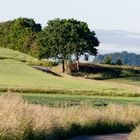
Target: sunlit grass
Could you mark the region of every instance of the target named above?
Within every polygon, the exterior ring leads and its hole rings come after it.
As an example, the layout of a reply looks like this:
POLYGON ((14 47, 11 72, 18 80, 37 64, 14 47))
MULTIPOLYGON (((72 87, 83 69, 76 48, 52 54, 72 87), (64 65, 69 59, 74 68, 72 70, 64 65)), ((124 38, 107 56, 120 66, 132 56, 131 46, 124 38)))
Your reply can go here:
POLYGON ((127 78, 118 78, 110 80, 110 81, 115 82, 116 82, 124 84, 132 85, 136 86, 140 86, 140 77, 129 77, 127 78))
POLYGON ((132 131, 132 132, 128 138, 128 140, 139 140, 140 138, 140 124, 136 129, 132 131))
POLYGON ((120 96, 140 96, 140 87, 139 85, 129 84, 122 84, 121 82, 103 81, 92 80, 80 78, 64 75, 61 77, 54 76, 46 73, 41 72, 32 68, 31 66, 27 65, 28 64, 20 61, 24 60, 31 61, 37 60, 35 58, 20 52, 4 48, 0 48, 0 57, 3 58, 9 58, 7 59, 0 59, 0 91, 5 91, 10 90, 18 92, 25 92, 52 93, 75 94, 82 95, 80 94, 87 95, 99 95, 120 96))
POLYGON ((21 52, 14 50, 0 47, 0 59, 14 59, 26 62, 28 62, 39 61, 37 59, 31 56, 21 52))
POLYGON ((35 92, 53 92, 53 91, 61 93, 61 92, 65 93, 76 94, 82 94, 99 95, 97 94, 103 95, 101 94, 108 95, 106 94, 115 95, 122 95, 127 96, 127 94, 132 95, 138 94, 138 96, 140 92, 140 88, 138 85, 138 87, 130 85, 124 85, 117 83, 113 83, 106 81, 102 81, 90 80, 75 78, 71 77, 65 78, 67 77, 58 77, 45 73, 36 70, 24 63, 19 61, 6 59, 2 59, 1 61, 0 59, 0 89, 12 89, 16 91, 20 91, 35 92))
POLYGON ((14 95, 9 94, 0 97, 0 139, 5 140, 23 140, 28 139, 45 140, 65 139, 76 135, 91 134, 98 134, 118 132, 130 132, 133 128, 137 126, 140 121, 140 107, 132 105, 125 106, 115 105, 108 105, 107 107, 100 109, 88 106, 84 104, 78 105, 80 106, 66 107, 56 108, 52 107, 44 106, 29 104, 25 102, 19 97, 14 95))

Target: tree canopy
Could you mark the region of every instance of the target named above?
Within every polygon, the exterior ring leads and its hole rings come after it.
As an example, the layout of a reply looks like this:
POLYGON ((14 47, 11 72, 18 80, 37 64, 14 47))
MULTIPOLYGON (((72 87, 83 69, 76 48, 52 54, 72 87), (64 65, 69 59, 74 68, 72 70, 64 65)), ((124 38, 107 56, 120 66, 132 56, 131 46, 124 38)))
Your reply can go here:
POLYGON ((77 69, 79 69, 79 59, 81 55, 96 55, 97 53, 97 47, 99 46, 99 42, 94 31, 90 31, 88 27, 87 23, 73 19, 56 19, 48 21, 48 23, 46 27, 42 30, 42 29, 41 25, 36 23, 33 19, 27 18, 17 18, 17 19, 10 21, 0 23, 0 46, 2 47, 6 47, 30 54, 37 57, 41 59, 44 58, 51 58, 56 60, 62 63, 63 69, 63 73, 65 70, 65 65, 68 61, 74 57, 77 63, 77 69))
POLYGON ((104 64, 112 64, 112 57, 109 55, 108 55, 104 58, 103 63, 104 64))
POLYGON ((9 34, 10 48, 21 51, 26 53, 30 53, 31 52, 31 48, 35 39, 35 33, 39 32, 40 30, 41 32, 41 26, 40 24, 36 24, 34 20, 33 19, 23 18, 19 18, 14 20, 12 26, 11 26, 9 34))
POLYGON ((3 47, 8 47, 9 45, 9 35, 10 29, 13 23, 13 21, 8 21, 0 23, 0 46, 3 47))
POLYGON ((122 59, 121 58, 117 58, 116 61, 116 63, 114 64, 119 65, 123 65, 122 59))
POLYGON ((95 63, 103 63, 104 60, 106 56, 111 56, 112 60, 112 64, 118 64, 118 59, 121 59, 122 62, 120 63, 119 61, 120 65, 122 63, 124 65, 136 66, 140 66, 140 54, 132 53, 124 51, 122 52, 117 52, 106 54, 101 54, 97 55, 93 61, 95 63))
POLYGON ((99 42, 96 36, 95 37, 95 32, 89 30, 88 25, 84 22, 79 21, 72 19, 57 19, 53 20, 50 20, 47 25, 39 36, 38 35, 37 41, 39 45, 38 52, 37 56, 40 58, 51 58, 58 59, 61 63, 62 61, 63 71, 64 73, 65 69, 65 63, 71 56, 75 56, 76 59, 79 63, 79 57, 84 54, 87 53, 91 55, 95 55, 97 54, 97 50, 96 48, 99 44, 99 42))

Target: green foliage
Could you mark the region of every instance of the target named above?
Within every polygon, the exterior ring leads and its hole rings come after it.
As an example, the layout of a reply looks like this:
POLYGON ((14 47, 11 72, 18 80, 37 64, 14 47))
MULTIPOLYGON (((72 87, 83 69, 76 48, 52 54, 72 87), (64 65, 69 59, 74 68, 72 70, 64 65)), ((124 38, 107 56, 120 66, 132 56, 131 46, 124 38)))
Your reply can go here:
POLYGON ((33 46, 35 38, 36 38, 36 33, 40 31, 41 31, 41 26, 40 24, 36 24, 34 20, 32 19, 23 18, 19 18, 14 20, 12 25, 10 29, 9 37, 10 41, 10 45, 9 43, 10 48, 21 51, 21 52, 30 53, 31 53, 31 50, 33 46))
POLYGON ((96 47, 99 46, 99 42, 96 36, 94 31, 90 31, 87 24, 85 22, 79 21, 72 19, 58 19, 50 20, 47 25, 42 32, 41 25, 36 23, 33 19, 25 18, 17 18, 16 20, 0 23, 0 46, 9 48, 30 54, 40 59, 45 58, 52 58, 58 61, 63 64, 63 71, 65 71, 65 63, 72 58, 70 57, 74 55, 76 59, 79 63, 79 58, 80 56, 85 54, 96 55, 97 51, 96 47))
POLYGON ((129 53, 125 51, 119 53, 115 53, 103 54, 105 55, 101 54, 97 55, 93 61, 94 62, 102 63, 105 57, 108 56, 108 55, 112 57, 112 63, 115 64, 118 58, 120 58, 122 62, 123 65, 138 66, 140 66, 140 60, 139 62, 140 58, 140 55, 138 54, 133 53, 129 53))
POLYGON ((123 65, 123 62, 121 58, 117 58, 116 61, 116 63, 114 64, 119 65, 123 65))
POLYGON ((105 57, 103 61, 103 64, 112 64, 112 57, 108 55, 108 56, 105 57))
POLYGON ((13 23, 13 21, 6 21, 8 22, 4 22, 0 23, 0 45, 1 47, 5 47, 5 48, 9 46, 9 35, 10 29, 13 23))
POLYGON ((37 43, 39 44, 38 52, 37 56, 40 58, 48 57, 49 58, 53 58, 59 60, 63 65, 63 73, 64 71, 64 63, 73 55, 75 56, 78 61, 79 57, 80 56, 83 54, 88 53, 92 55, 96 55, 97 53, 97 49, 94 47, 97 47, 99 45, 99 41, 98 40, 95 36, 95 32, 91 32, 88 27, 86 23, 72 19, 67 19, 69 20, 64 19, 60 20, 61 19, 57 19, 53 20, 49 20, 48 24, 46 28, 45 27, 42 33, 40 33, 37 39, 37 43))

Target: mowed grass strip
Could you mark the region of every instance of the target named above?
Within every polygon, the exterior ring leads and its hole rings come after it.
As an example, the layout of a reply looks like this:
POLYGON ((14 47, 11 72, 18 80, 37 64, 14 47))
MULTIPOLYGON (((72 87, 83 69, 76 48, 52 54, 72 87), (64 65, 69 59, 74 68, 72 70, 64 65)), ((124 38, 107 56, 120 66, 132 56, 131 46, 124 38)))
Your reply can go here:
MULTIPOLYGON (((110 104, 116 104, 129 105, 127 104, 136 105, 140 105, 140 97, 124 97, 102 96, 93 96, 75 95, 57 94, 51 94, 33 93, 15 93, 18 95, 22 96, 24 100, 30 102, 28 103, 37 104, 50 106, 57 107, 63 107, 79 105, 84 104, 92 106, 106 106, 110 104)), ((0 95, 6 94, 0 92, 0 95)))
POLYGON ((63 106, 73 106, 82 104, 86 104, 92 106, 105 106, 109 104, 121 104, 125 105, 129 104, 140 105, 140 97, 119 97, 101 96, 93 96, 73 95, 55 94, 44 94, 32 93, 28 93, 26 94, 22 94, 23 99, 24 99, 30 103, 37 104, 52 106, 60 107, 63 106))

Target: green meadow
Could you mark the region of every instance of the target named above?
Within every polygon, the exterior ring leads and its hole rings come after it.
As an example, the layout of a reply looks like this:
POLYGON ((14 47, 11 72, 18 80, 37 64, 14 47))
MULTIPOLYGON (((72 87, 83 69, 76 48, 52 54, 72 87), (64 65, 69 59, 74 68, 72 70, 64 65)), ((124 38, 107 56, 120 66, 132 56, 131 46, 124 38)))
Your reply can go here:
MULTIPOLYGON (((122 96, 117 97, 109 96, 93 96, 77 95, 73 95, 55 94, 49 94, 33 93, 35 94, 29 93, 25 93, 27 94, 22 94, 23 99, 29 102, 29 103, 45 105, 49 106, 60 107, 72 106, 84 104, 92 106, 106 106, 110 104, 117 104, 126 105, 131 104, 136 105, 140 105, 140 97, 120 97, 122 96)), ((19 93, 18 95, 20 95, 19 93)))
POLYGON ((72 94, 93 95, 107 95, 116 96, 114 95, 121 96, 139 96, 140 92, 140 88, 138 85, 134 85, 130 83, 126 84, 118 82, 108 81, 101 81, 91 80, 80 78, 75 78, 70 76, 64 77, 60 77, 54 76, 50 74, 44 73, 37 70, 26 64, 26 63, 15 60, 7 59, 1 59, 0 62, 1 69, 0 70, 0 86, 1 90, 7 89, 8 90, 28 92, 39 92, 46 93, 48 92, 61 93, 61 92, 65 94, 67 93, 72 94))
MULTIPOLYGON (((13 137, 17 139, 50 139, 48 140, 57 139, 65 139, 77 135, 88 134, 96 134, 130 132, 138 125, 140 121, 139 117, 140 93, 140 78, 136 77, 116 78, 103 80, 87 79, 83 77, 76 77, 66 74, 59 73, 58 67, 50 67, 49 61, 38 60, 35 58, 20 52, 4 48, 0 48, 0 99, 1 105, 0 124, 0 128, 2 134, 1 138, 5 140, 13 137), (43 66, 48 65, 49 69, 62 76, 55 76, 51 74, 37 70, 31 67, 35 65, 43 66)), ((135 136, 139 131, 139 126, 132 134, 129 138, 133 140, 135 136)))

